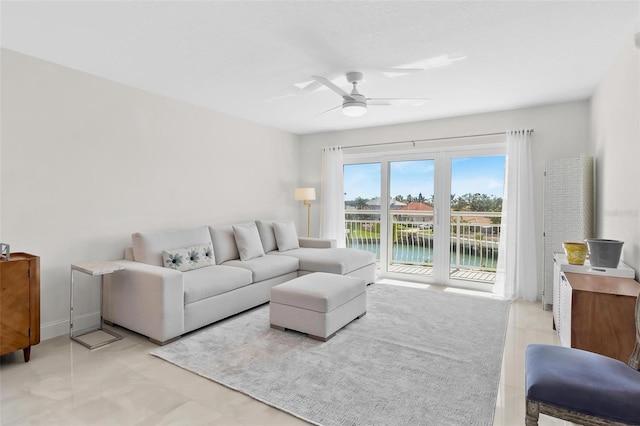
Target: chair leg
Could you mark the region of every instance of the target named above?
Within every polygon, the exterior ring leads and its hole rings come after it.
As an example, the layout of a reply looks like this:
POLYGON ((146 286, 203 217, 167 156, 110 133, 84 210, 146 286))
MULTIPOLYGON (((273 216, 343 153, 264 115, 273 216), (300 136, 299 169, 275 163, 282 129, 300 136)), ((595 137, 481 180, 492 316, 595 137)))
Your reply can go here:
POLYGON ((525 426, 537 426, 538 424, 540 407, 538 402, 527 399, 526 402, 526 409, 525 426))

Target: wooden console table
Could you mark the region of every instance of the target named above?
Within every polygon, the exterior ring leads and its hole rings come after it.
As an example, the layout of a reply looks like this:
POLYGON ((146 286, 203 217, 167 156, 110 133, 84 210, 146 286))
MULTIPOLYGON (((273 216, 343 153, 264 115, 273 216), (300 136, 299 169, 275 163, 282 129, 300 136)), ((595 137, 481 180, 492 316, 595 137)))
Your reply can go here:
POLYGON ((9 260, 0 259, 0 355, 2 355, 22 349, 25 362, 30 361, 31 346, 40 343, 40 257, 25 253, 11 253, 9 260))
POLYGON ((635 310, 636 300, 640 292, 640 283, 630 278, 623 278, 564 272, 561 276, 559 308, 560 323, 556 325, 562 345, 589 351, 627 362, 634 348, 636 332, 635 327, 635 310))

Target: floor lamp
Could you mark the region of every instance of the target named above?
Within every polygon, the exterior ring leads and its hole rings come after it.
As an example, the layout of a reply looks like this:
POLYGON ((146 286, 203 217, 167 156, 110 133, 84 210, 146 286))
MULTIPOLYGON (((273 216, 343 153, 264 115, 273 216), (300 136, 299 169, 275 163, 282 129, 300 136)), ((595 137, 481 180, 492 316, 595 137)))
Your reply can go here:
POLYGON ((311 205, 310 200, 316 200, 316 195, 315 188, 296 188, 295 191, 294 199, 299 201, 303 200, 304 205, 306 205, 308 210, 308 219, 307 223, 308 237, 310 236, 310 211, 311 205))

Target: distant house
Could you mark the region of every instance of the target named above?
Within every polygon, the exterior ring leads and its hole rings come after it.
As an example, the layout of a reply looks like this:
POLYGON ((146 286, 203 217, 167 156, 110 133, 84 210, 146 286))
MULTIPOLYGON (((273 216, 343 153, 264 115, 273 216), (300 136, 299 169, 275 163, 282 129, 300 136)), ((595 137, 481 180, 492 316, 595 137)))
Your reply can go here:
POLYGON ((487 217, 473 216, 463 216, 462 218, 462 222, 465 223, 477 225, 492 225, 491 219, 487 217))
POLYGON ((492 223, 491 218, 479 216, 461 216, 461 223, 471 225, 470 227, 473 232, 481 232, 486 235, 495 234, 497 233, 497 227, 492 223))
MULTIPOLYGON (((372 209, 379 210, 381 205, 380 199, 381 198, 377 197, 365 203, 367 204, 368 208, 372 209)), ((398 210, 405 206, 406 206, 406 204, 397 200, 393 199, 390 199, 389 203, 391 211, 392 210, 398 210)))
POLYGON ((430 205, 425 203, 419 202, 411 202, 411 203, 404 205, 403 206, 398 208, 398 210, 417 211, 426 211, 433 212, 434 210, 433 206, 430 205))
POLYGON ((425 203, 419 202, 412 202, 400 207, 396 209, 399 211, 406 211, 407 213, 406 217, 403 218, 403 221, 418 222, 420 223, 419 227, 422 229, 433 229, 433 214, 434 210, 433 206, 425 203))

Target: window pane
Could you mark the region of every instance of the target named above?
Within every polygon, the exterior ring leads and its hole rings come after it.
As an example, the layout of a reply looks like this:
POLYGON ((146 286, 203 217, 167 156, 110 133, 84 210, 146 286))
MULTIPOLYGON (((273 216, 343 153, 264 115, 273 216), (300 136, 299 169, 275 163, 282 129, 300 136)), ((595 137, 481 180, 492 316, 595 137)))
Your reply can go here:
POLYGON ((349 164, 344 166, 345 214, 346 238, 346 246, 369 251, 375 254, 377 259, 380 260, 380 221, 381 167, 380 163, 370 163, 368 164, 349 164))
POLYGON ((497 260, 504 181, 505 156, 481 156, 476 157, 452 158, 451 163, 451 238, 450 277, 463 280, 470 280, 489 283, 494 283, 497 260))

